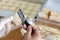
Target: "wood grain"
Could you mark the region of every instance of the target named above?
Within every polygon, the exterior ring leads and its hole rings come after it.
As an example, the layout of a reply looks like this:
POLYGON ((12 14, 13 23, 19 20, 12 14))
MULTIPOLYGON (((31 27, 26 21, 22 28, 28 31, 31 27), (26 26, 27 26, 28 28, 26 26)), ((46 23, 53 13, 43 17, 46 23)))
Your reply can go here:
POLYGON ((2 38, 0 38, 0 40, 22 40, 22 35, 20 31, 20 27, 19 29, 14 30, 9 33, 6 37, 2 38))
POLYGON ((49 26, 49 27, 54 28, 60 30, 60 23, 58 22, 57 22, 50 20, 42 18, 38 18, 35 22, 36 24, 49 26))

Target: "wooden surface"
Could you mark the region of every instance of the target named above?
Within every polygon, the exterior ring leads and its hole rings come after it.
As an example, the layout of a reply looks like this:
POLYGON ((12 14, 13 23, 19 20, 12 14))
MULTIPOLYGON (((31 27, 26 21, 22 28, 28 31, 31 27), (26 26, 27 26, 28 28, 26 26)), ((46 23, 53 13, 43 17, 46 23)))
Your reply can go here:
POLYGON ((22 39, 22 35, 20 31, 20 29, 17 29, 12 31, 5 37, 0 39, 1 40, 21 40, 22 39))
POLYGON ((60 23, 58 22, 57 22, 50 20, 42 18, 37 18, 36 22, 35 23, 39 25, 45 25, 49 27, 54 28, 60 30, 60 23))

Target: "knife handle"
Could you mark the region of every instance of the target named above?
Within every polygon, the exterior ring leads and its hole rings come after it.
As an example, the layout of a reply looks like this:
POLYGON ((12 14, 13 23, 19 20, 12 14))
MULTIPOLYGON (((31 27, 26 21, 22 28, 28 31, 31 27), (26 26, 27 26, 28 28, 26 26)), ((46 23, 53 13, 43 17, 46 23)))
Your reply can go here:
MULTIPOLYGON (((27 21, 27 20, 24 22, 27 27, 30 25, 27 21)), ((34 30, 32 28, 32 33, 34 33, 34 30)))
POLYGON ((24 22, 27 27, 30 25, 27 21, 27 20, 24 22))

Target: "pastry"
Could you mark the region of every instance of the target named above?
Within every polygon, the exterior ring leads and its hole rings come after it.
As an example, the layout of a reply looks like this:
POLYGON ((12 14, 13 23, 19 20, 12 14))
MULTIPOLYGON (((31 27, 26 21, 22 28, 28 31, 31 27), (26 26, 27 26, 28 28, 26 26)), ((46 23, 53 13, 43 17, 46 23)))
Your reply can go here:
POLYGON ((40 17, 44 18, 48 18, 48 15, 43 12, 39 12, 38 15, 40 17))
POLYGON ((47 14, 51 11, 50 10, 45 8, 43 8, 42 11, 43 12, 47 14))

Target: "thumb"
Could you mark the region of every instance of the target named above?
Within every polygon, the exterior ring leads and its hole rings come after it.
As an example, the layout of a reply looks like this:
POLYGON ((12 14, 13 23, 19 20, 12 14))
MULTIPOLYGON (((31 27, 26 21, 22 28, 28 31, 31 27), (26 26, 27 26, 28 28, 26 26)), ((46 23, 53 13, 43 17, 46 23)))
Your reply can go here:
POLYGON ((27 34, 30 35, 31 35, 32 29, 31 25, 30 27, 29 25, 27 29, 27 34))

